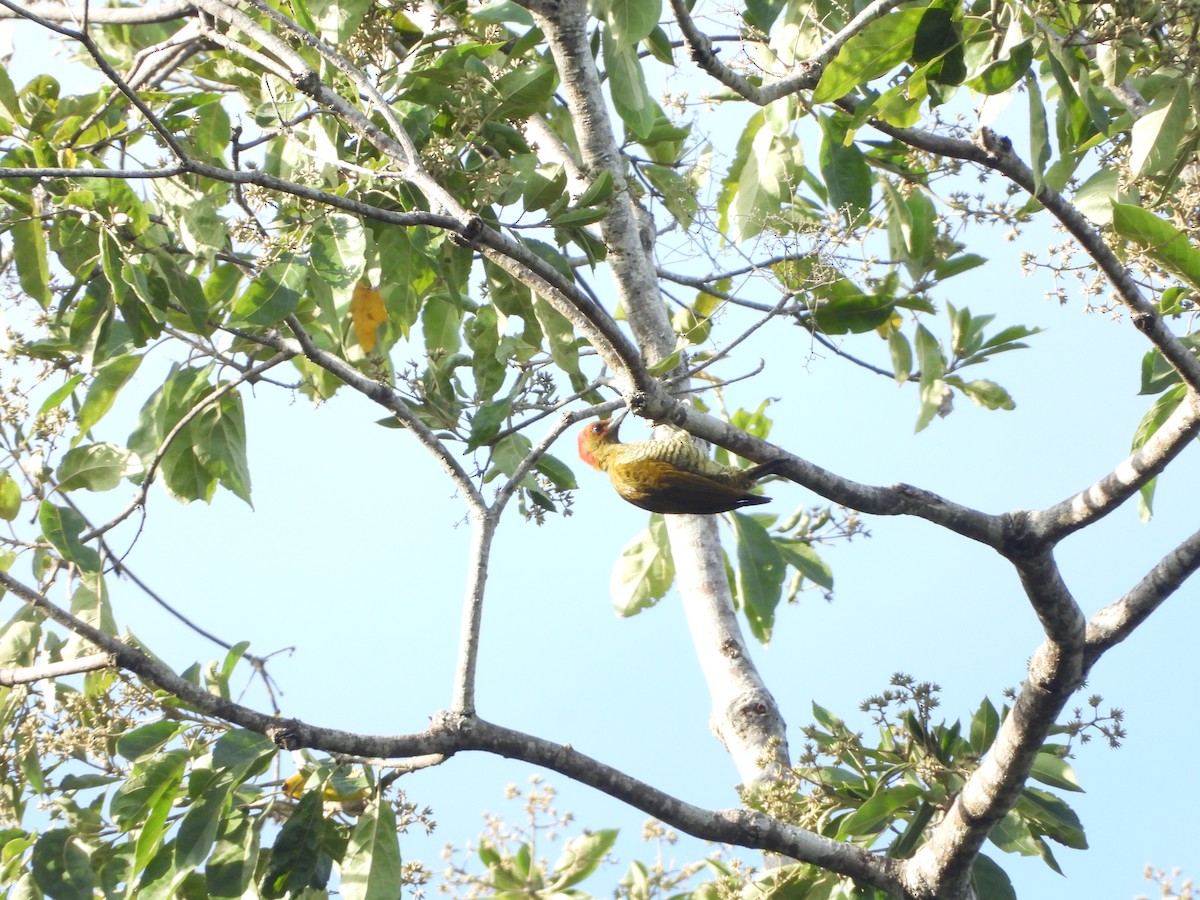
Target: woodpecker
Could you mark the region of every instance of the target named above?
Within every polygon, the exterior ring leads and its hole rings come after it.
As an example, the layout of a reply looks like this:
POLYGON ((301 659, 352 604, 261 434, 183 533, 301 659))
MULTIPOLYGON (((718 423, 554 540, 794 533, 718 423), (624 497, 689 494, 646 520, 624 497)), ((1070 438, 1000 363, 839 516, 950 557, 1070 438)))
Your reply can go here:
POLYGON ((770 502, 770 498, 749 492, 756 480, 776 470, 785 460, 779 459, 746 468, 718 464, 696 446, 686 432, 679 431, 666 438, 622 444, 618 438, 619 420, 593 422, 582 431, 578 440, 579 457, 596 469, 607 472, 616 491, 625 500, 643 509, 664 514, 713 514, 770 502))

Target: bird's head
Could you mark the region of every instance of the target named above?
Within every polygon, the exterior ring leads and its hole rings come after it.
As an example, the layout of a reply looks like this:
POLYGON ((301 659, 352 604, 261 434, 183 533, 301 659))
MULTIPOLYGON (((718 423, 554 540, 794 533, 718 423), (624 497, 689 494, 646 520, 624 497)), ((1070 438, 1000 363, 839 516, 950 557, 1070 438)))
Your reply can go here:
POLYGON ((578 438, 578 452, 581 459, 589 465, 597 469, 601 468, 597 460, 596 453, 598 449, 606 445, 618 443, 619 418, 607 421, 595 421, 586 426, 581 432, 578 438))

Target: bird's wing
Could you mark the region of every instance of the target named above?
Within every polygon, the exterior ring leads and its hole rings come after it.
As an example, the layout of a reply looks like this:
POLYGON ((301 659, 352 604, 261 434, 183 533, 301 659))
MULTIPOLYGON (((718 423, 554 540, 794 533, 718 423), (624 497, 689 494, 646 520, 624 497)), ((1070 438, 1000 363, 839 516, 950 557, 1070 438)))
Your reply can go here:
POLYGON ((741 489, 722 483, 706 476, 681 469, 665 461, 642 459, 634 462, 610 465, 609 473, 615 488, 624 499, 642 508, 655 512, 681 514, 711 514, 766 501, 765 499, 741 489))

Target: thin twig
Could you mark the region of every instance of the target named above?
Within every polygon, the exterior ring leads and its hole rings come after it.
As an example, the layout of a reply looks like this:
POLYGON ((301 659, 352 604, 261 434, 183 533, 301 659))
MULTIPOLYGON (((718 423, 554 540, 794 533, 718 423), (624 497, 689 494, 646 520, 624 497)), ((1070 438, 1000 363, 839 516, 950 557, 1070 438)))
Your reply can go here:
POLYGON ((24 667, 0 667, 0 686, 9 687, 41 680, 111 668, 116 664, 114 659, 109 653, 99 653, 62 661, 24 667))

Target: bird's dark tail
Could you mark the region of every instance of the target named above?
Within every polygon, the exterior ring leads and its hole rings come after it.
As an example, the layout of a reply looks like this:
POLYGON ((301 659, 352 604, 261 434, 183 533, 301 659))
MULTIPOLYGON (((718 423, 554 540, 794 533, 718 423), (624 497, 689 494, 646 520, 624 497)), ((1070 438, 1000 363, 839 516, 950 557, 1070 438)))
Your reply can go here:
POLYGON ((781 457, 763 463, 752 466, 745 470, 747 476, 751 481, 755 481, 768 475, 773 474, 787 462, 787 458, 781 457))

